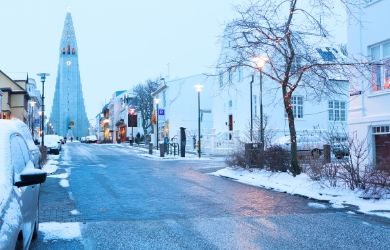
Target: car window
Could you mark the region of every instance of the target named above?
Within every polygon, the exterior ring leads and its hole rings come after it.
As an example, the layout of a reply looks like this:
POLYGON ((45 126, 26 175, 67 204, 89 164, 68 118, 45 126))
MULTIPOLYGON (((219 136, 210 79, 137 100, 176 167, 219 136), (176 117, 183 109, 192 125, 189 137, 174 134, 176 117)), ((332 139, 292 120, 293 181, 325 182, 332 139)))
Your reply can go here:
POLYGON ((24 158, 24 154, 20 146, 20 139, 22 139, 18 136, 13 136, 11 139, 11 154, 12 154, 11 158, 12 164, 14 171, 15 175, 17 175, 21 173, 25 167, 26 163, 24 158))
POLYGON ((30 158, 29 150, 25 140, 20 136, 19 135, 17 140, 18 140, 21 151, 22 152, 25 163, 26 166, 27 164, 31 159, 30 158))

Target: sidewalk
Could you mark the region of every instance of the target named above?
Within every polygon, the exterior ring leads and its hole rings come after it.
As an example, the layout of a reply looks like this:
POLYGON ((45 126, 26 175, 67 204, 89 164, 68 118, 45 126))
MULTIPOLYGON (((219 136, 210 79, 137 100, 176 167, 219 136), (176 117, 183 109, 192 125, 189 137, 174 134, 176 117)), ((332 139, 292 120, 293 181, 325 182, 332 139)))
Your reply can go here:
POLYGON ((149 154, 149 147, 144 144, 133 144, 132 146, 128 143, 123 143, 119 144, 111 144, 119 147, 128 148, 140 153, 139 155, 146 158, 166 160, 209 160, 224 161, 226 157, 218 155, 202 154, 200 159, 198 156, 197 152, 194 150, 186 150, 185 155, 185 157, 180 157, 180 151, 175 153, 177 154, 176 155, 170 154, 165 154, 164 157, 160 157, 160 149, 157 150, 155 145, 153 148, 152 154, 149 154))

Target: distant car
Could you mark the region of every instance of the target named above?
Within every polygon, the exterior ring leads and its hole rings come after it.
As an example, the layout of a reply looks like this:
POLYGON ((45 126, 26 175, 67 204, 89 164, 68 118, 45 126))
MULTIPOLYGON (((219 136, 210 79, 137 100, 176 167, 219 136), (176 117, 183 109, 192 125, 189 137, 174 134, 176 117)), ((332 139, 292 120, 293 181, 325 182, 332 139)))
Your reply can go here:
POLYGON ((33 163, 35 168, 41 168, 41 153, 39 148, 33 140, 31 132, 25 123, 24 123, 18 119, 14 119, 13 122, 17 128, 19 132, 24 138, 25 139, 32 158, 33 159, 31 159, 33 163))
POLYGON ((65 141, 63 136, 59 136, 60 142, 61 144, 65 144, 65 141))
POLYGON ((349 156, 350 152, 348 142, 338 142, 331 145, 332 154, 333 153, 337 159, 341 159, 345 156, 349 156))
MULTIPOLYGON (((297 150, 300 151, 309 151, 313 156, 322 154, 323 150, 323 145, 327 142, 320 137, 316 135, 297 135, 297 150)), ((278 138, 274 141, 273 145, 277 145, 282 147, 283 149, 287 150, 291 150, 291 146, 290 137, 288 136, 283 136, 278 138)))
POLYGON ((37 239, 39 228, 39 209, 38 203, 40 183, 46 181, 46 173, 42 170, 34 168, 28 144, 33 143, 31 139, 27 139, 20 133, 18 124, 12 120, 0 120, 0 183, 0 249, 28 249, 32 240, 37 239))
POLYGON ((85 143, 86 141, 86 137, 81 137, 80 140, 81 143, 85 143))
POLYGON ((97 136, 95 135, 90 135, 85 137, 87 138, 85 139, 87 143, 97 143, 97 136))
POLYGON ((57 135, 45 135, 44 139, 44 143, 47 148, 47 152, 50 154, 54 154, 57 155, 60 153, 61 149, 61 141, 59 136, 57 135))

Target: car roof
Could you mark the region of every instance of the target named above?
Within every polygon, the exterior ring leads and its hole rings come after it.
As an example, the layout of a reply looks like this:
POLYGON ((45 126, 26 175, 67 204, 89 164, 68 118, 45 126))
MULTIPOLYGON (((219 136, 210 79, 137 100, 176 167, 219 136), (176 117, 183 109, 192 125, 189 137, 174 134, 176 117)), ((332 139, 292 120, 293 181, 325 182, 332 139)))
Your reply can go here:
POLYGON ((10 189, 10 186, 8 182, 12 172, 11 167, 11 163, 10 159, 11 157, 10 142, 10 138, 12 134, 21 134, 19 130, 19 126, 18 122, 14 120, 10 120, 0 119, 0 156, 1 154, 0 161, 0 211, 1 209, 3 199, 6 199, 10 189))

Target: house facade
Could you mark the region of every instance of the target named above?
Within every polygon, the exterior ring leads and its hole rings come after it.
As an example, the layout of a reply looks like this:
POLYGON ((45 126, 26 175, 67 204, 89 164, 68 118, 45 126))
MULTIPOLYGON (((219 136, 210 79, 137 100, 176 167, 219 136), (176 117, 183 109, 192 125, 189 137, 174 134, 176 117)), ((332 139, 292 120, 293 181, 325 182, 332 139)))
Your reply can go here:
POLYGON ((348 36, 348 44, 349 52, 356 57, 370 62, 367 76, 356 77, 351 79, 349 121, 349 129, 352 136, 356 136, 365 146, 368 150, 368 156, 367 163, 374 165, 379 169, 384 169, 390 171, 390 110, 386 107, 390 102, 390 31, 386 29, 387 27, 386 23, 390 2, 383 0, 372 0, 360 8, 355 10, 356 15, 349 17, 348 36))
MULTIPOLYGON (((211 150, 212 145, 207 142, 208 138, 213 135, 213 118, 212 113, 213 85, 215 80, 215 76, 210 76, 203 74, 199 74, 167 81, 163 80, 157 90, 152 94, 153 98, 159 100, 157 113, 157 103, 154 104, 155 114, 158 113, 158 132, 160 142, 167 138, 171 141, 180 142, 180 127, 185 128, 187 149, 195 149, 198 138, 198 115, 200 115, 200 127, 202 142, 202 152, 207 152, 211 150), (199 93, 200 105, 198 109, 198 94, 194 85, 201 85, 202 89, 199 93)), ((154 134, 153 144, 157 140, 154 134)), ((153 125, 157 126, 157 122, 153 125)))
POLYGON ((0 89, 3 93, 2 102, 1 119, 7 119, 16 118, 21 120, 27 124, 28 118, 28 102, 29 98, 28 93, 26 90, 27 74, 25 74, 25 79, 19 80, 14 80, 9 76, 0 70, 0 89))
MULTIPOLYGON (((260 107, 262 104, 263 110, 263 122, 265 143, 269 145, 280 137, 289 135, 288 120, 284 108, 281 90, 280 86, 275 82, 263 76, 261 81, 262 92, 260 88, 260 72, 242 68, 240 68, 235 71, 224 73, 220 73, 218 82, 214 85, 213 114, 214 126, 217 137, 217 147, 223 147, 227 145, 234 145, 239 141, 245 142, 254 141, 260 141, 260 118, 261 116, 260 107)), ((297 89, 292 98, 292 102, 295 120, 295 124, 298 135, 318 135, 327 140, 337 141, 345 140, 347 128, 348 106, 348 97, 347 92, 348 86, 348 82, 344 80, 334 79, 332 84, 337 84, 340 88, 345 90, 345 94, 333 94, 329 96, 318 99, 315 94, 305 89, 297 89)))
POLYGON ((41 118, 40 120, 41 115, 40 115, 42 103, 41 98, 41 94, 37 87, 35 79, 29 77, 26 85, 26 89, 29 96, 28 109, 28 120, 27 118, 28 125, 31 129, 32 130, 33 138, 37 138, 39 137, 39 133, 41 126, 41 118))
POLYGON ((133 107, 135 107, 135 99, 133 94, 131 91, 123 90, 120 91, 115 91, 112 97, 108 103, 103 107, 102 112, 96 115, 96 128, 97 136, 99 141, 108 142, 112 142, 119 143, 131 140, 135 137, 137 133, 144 134, 141 126, 141 116, 136 116, 137 122, 137 126, 133 127, 129 126, 129 115, 137 115, 137 110, 133 107))

